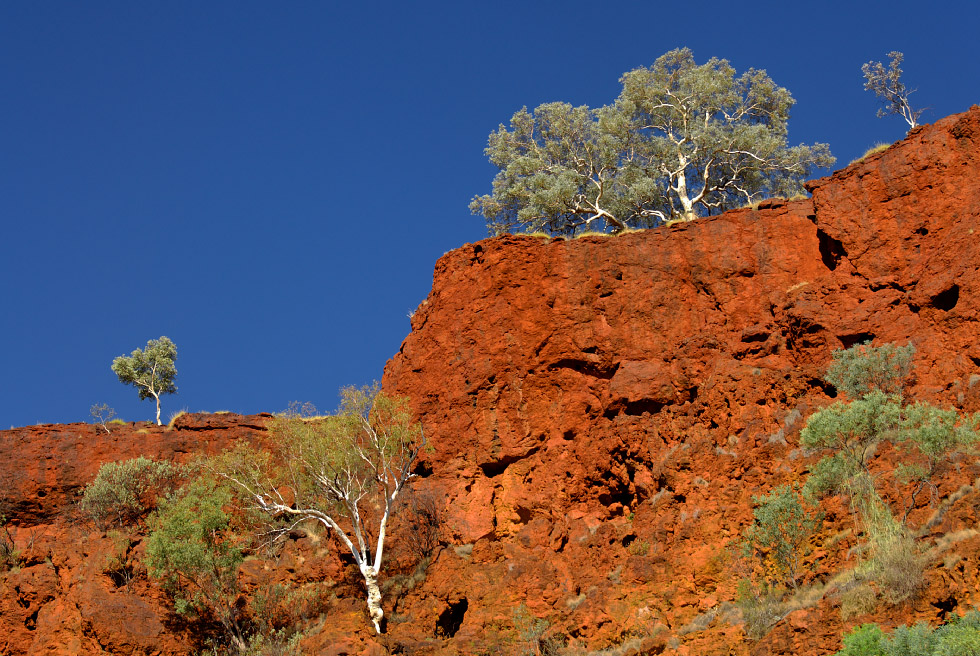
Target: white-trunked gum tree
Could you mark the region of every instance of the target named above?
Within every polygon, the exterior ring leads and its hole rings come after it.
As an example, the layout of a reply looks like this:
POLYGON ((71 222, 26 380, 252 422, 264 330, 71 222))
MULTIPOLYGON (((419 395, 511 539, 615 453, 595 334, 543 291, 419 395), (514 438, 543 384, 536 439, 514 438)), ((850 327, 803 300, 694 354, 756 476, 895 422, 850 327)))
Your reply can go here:
POLYGON ((267 533, 267 538, 276 539, 305 522, 318 522, 334 533, 350 551, 364 581, 369 615, 376 631, 382 633, 384 616, 378 579, 382 564, 389 520, 396 508, 396 499, 414 474, 412 469, 425 442, 421 424, 413 422, 407 399, 385 395, 376 385, 363 388, 347 387, 341 390, 342 403, 334 415, 318 417, 309 412, 290 411, 276 417, 270 428, 272 452, 241 446, 224 454, 211 463, 216 472, 234 483, 255 509, 262 511, 277 522, 267 533))
POLYGON ((712 215, 772 196, 792 196, 803 192, 802 182, 812 170, 835 162, 826 144, 788 146, 788 115, 794 101, 789 91, 777 85, 763 70, 750 69, 738 77, 727 60, 714 58, 699 66, 688 48, 667 52, 650 66, 635 69, 621 76, 622 91, 614 103, 597 109, 558 102, 542 104, 530 112, 524 107, 489 137, 486 155, 499 170, 492 184, 492 193, 472 198, 470 210, 485 217, 490 234, 543 231, 553 235, 572 235, 581 230, 619 232, 712 215))
POLYGON ((165 335, 156 340, 148 340, 146 350, 136 349, 128 356, 119 356, 113 360, 111 368, 122 383, 138 387, 140 401, 153 397, 156 402, 156 423, 161 426, 160 411, 160 396, 164 394, 173 394, 178 391, 174 382, 177 372, 174 364, 177 357, 176 345, 165 335))

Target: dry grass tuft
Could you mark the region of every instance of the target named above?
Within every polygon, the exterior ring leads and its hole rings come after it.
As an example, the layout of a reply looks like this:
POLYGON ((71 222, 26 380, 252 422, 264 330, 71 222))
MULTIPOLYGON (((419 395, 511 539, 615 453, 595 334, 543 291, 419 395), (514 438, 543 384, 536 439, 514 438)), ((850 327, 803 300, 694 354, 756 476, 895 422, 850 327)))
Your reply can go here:
POLYGON ((186 407, 171 413, 167 425, 167 430, 172 430, 175 422, 178 418, 189 413, 186 407))
POLYGON ((892 144, 880 142, 878 142, 866 151, 861 157, 857 158, 849 163, 849 166, 861 162, 871 156, 884 151, 891 147, 892 144))

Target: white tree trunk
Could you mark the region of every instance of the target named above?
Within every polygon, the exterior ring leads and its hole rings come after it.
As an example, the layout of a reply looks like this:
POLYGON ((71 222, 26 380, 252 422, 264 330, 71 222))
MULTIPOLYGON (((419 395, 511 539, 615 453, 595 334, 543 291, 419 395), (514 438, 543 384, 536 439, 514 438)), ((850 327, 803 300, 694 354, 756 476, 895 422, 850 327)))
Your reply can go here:
POLYGON ((160 414, 161 410, 160 405, 160 396, 151 390, 151 394, 155 397, 156 403, 156 421, 157 425, 162 425, 160 414))
POLYGON ((383 610, 381 606, 381 593, 377 581, 377 572, 374 567, 363 563, 360 568, 367 590, 367 603, 371 619, 377 633, 381 635, 381 622, 384 616, 383 610))
POLYGON ((677 174, 676 184, 673 189, 677 194, 683 209, 681 216, 681 221, 691 221, 697 218, 693 208, 695 203, 690 197, 687 189, 685 169, 688 161, 681 155, 679 158, 681 166, 677 174))

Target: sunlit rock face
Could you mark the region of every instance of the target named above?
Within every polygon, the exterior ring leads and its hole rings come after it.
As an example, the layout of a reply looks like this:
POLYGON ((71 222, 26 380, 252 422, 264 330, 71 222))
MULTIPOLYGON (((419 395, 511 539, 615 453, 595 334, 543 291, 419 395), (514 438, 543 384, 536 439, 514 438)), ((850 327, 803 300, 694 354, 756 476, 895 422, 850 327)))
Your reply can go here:
MULTIPOLYGON (((820 381, 833 350, 865 341, 914 343, 917 350, 911 396, 972 412, 980 410, 980 332, 978 313, 980 210, 980 107, 917 129, 891 148, 808 185, 812 199, 775 201, 691 223, 621 236, 561 240, 508 236, 463 246, 437 261, 432 292, 412 318, 412 331, 384 371, 385 391, 410 396, 431 446, 417 465, 414 494, 433 503, 440 516, 439 544, 425 573, 416 575, 417 557, 403 537, 412 528, 402 515, 389 527, 388 560, 381 578, 388 636, 376 637, 348 558, 329 536, 293 532, 278 560, 249 560, 241 573, 246 596, 271 582, 326 585, 325 623, 312 622, 302 653, 519 653, 526 648, 518 626, 548 620, 540 639, 592 651, 629 643, 634 653, 826 654, 840 648, 840 634, 854 623, 932 621, 980 602, 980 540, 960 530, 974 527, 980 496, 970 487, 980 474, 972 457, 947 470, 938 487, 939 498, 964 492, 923 540, 959 531, 960 540, 934 552, 921 599, 841 621, 836 591, 783 619, 761 641, 748 640, 735 600, 737 577, 726 550, 751 520, 752 497, 804 476, 818 457, 800 449, 799 433, 810 413, 830 402, 836 390, 820 381)), ((269 416, 185 415, 170 429, 130 424, 106 431, 83 424, 0 430, 0 483, 11 535, 23 555, 20 568, 0 575, 0 654, 189 654, 203 638, 173 616, 170 602, 142 565, 143 537, 136 533, 126 548, 131 577, 106 572, 105 555, 119 549, 118 539, 79 519, 75 501, 103 462, 145 455, 182 461, 245 441, 262 443, 269 416)), ((856 537, 842 533, 853 521, 844 501, 830 503, 803 583, 819 583, 855 563, 856 537)), ((935 511, 924 501, 911 518, 920 525, 935 511)))

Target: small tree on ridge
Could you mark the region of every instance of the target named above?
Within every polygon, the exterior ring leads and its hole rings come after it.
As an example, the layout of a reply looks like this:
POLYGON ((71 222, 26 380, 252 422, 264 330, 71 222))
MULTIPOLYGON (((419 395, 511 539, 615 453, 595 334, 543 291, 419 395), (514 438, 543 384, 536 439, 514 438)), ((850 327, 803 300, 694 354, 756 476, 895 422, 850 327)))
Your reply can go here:
POLYGON ((925 110, 913 110, 909 102, 909 95, 915 91, 907 89, 900 79, 902 74, 901 64, 904 57, 903 52, 893 51, 887 54, 890 60, 887 70, 881 62, 872 61, 866 63, 861 67, 866 81, 864 88, 875 93, 887 106, 878 110, 877 116, 882 117, 894 114, 900 114, 909 125, 909 131, 918 126, 918 119, 925 110))
POLYGON ((177 357, 177 350, 175 345, 168 337, 162 336, 157 340, 149 340, 145 350, 136 349, 128 356, 120 356, 114 359, 111 368, 122 383, 135 386, 139 391, 140 401, 152 397, 156 400, 156 421, 158 425, 162 424, 160 417, 160 395, 165 394, 173 394, 178 390, 174 382, 177 373, 174 363, 177 357))

